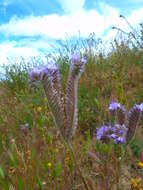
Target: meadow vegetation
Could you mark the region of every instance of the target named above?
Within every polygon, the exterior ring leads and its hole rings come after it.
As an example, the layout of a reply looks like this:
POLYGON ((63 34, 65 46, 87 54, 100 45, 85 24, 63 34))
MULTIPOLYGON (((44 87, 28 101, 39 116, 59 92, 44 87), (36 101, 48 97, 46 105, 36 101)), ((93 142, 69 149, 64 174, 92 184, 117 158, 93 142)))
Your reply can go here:
POLYGON ((141 104, 143 100, 143 26, 141 25, 137 35, 134 30, 128 35, 120 31, 124 37, 120 37, 120 40, 116 39, 111 45, 111 50, 107 52, 105 48, 97 48, 103 43, 92 35, 87 40, 80 40, 70 46, 68 43, 62 44, 57 55, 52 55, 52 59, 59 65, 63 90, 66 91, 66 85, 70 64, 70 56, 75 52, 80 52, 85 56, 87 61, 84 71, 79 80, 78 95, 78 124, 76 132, 70 143, 71 143, 72 149, 66 141, 60 135, 58 131, 54 126, 50 108, 47 104, 48 102, 41 82, 34 87, 30 85, 28 75, 30 69, 41 63, 41 60, 35 59, 28 63, 22 59, 20 64, 9 65, 5 67, 5 78, 1 79, 0 86, 0 190, 80 190, 84 189, 89 190, 143 190, 143 119, 140 117, 135 135, 127 145, 121 144, 114 144, 112 141, 108 143, 104 143, 98 140, 96 136, 97 129, 104 123, 107 123, 113 119, 108 108, 111 101, 116 101, 121 103, 128 110, 135 104, 141 104), (99 52, 94 52, 96 48, 99 52))

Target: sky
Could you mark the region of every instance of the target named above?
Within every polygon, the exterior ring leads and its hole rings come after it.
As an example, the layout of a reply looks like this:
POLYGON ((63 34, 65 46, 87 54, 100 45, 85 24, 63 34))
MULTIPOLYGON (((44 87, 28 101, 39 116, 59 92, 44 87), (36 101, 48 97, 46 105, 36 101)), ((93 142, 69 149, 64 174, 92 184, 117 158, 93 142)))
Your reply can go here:
POLYGON ((127 24, 123 19, 119 17, 120 14, 124 15, 131 24, 132 26, 137 27, 139 23, 143 22, 143 0, 125 0, 127 1, 119 0, 0 0, 0 64, 6 63, 8 58, 10 59, 21 56, 26 57, 41 56, 45 53, 52 51, 53 46, 57 43, 58 40, 64 40, 67 36, 74 39, 80 34, 81 38, 86 38, 92 33, 106 41, 113 39, 116 35, 116 31, 111 29, 113 25, 126 31, 130 30, 127 24))

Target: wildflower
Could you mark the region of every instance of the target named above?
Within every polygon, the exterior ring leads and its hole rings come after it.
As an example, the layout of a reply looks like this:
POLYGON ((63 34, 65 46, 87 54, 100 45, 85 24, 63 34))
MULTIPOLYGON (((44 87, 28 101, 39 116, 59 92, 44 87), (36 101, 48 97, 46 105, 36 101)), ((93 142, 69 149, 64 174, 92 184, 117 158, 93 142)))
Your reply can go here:
POLYGON ((137 184, 136 179, 132 178, 131 181, 131 187, 133 188, 137 187, 137 184))
POLYGON ((110 131, 109 130, 108 126, 104 125, 102 126, 101 127, 97 129, 97 134, 96 135, 98 140, 100 140, 104 138, 106 138, 106 133, 110 131))
POLYGON ((51 168, 52 165, 51 162, 48 162, 47 164, 48 168, 51 168))
POLYGON ((120 109, 120 103, 116 102, 112 102, 111 104, 110 102, 109 109, 111 111, 113 111, 118 109, 119 107, 120 109))
POLYGON ((104 141, 113 139, 114 143, 116 144, 121 143, 125 143, 126 141, 126 137, 125 139, 126 135, 127 129, 125 125, 122 125, 116 124, 112 126, 110 124, 108 125, 104 125, 100 127, 97 131, 97 134, 96 135, 98 140, 104 141))
POLYGON ((80 53, 76 53, 72 55, 71 58, 71 70, 74 71, 75 74, 82 73, 84 69, 84 67, 87 61, 85 57, 81 57, 80 53))
POLYGON ((142 103, 138 106, 140 106, 141 116, 143 119, 143 103, 142 103))
MULTIPOLYGON (((77 97, 78 85, 78 81, 84 69, 84 68, 86 61, 85 57, 82 57, 79 52, 79 53, 72 55, 71 60, 70 69, 67 82, 66 85, 66 91, 64 95, 63 91, 60 78, 60 72, 59 68, 56 64, 52 62, 47 65, 39 67, 34 69, 29 73, 29 77, 31 84, 36 84, 37 86, 37 81, 41 80, 47 99, 48 103, 51 109, 52 116, 54 120, 55 126, 59 129, 61 133, 66 139, 70 138, 74 135, 77 124, 78 119, 77 114, 77 97)), ((41 112, 41 108, 38 112, 41 112)))
POLYGON ((35 79, 39 80, 40 75, 42 70, 39 68, 34 68, 34 70, 33 68, 29 74, 29 78, 32 80, 35 79))
POLYGON ((42 109, 42 107, 40 106, 37 107, 37 112, 40 113, 42 109))
POLYGON ((43 79, 43 75, 45 74, 49 74, 47 75, 51 76, 52 72, 58 69, 57 65, 53 62, 50 62, 46 65, 42 65, 39 67, 34 68, 29 72, 29 76, 30 82, 33 82, 31 83, 36 84, 38 80, 42 80, 43 79))
POLYGON ((81 53, 76 53, 72 55, 71 58, 71 62, 80 62, 81 57, 80 54, 81 53))
POLYGON ((143 190, 142 184, 142 180, 139 176, 138 178, 132 178, 130 183, 131 185, 131 189, 143 190))
POLYGON ((142 102, 139 106, 141 111, 143 112, 143 104, 142 102))
POLYGON ((116 144, 121 143, 125 143, 125 139, 122 137, 117 137, 119 138, 115 138, 114 143, 116 144))
POLYGON ((86 62, 86 58, 85 57, 81 57, 80 53, 76 53, 71 56, 71 61, 72 63, 76 63, 80 62, 84 65, 86 62))
POLYGON ((138 162, 138 166, 141 168, 143 168, 143 162, 138 162))

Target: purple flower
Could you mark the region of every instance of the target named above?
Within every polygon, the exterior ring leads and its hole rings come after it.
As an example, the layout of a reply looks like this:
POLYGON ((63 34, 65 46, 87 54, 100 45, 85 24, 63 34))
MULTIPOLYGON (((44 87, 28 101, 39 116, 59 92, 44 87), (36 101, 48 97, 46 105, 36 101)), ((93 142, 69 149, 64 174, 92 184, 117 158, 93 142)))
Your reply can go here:
POLYGON ((120 143, 125 143, 126 141, 125 137, 126 138, 127 129, 125 125, 116 124, 112 126, 110 124, 108 125, 104 125, 99 128, 98 128, 96 136, 97 136, 97 139, 105 142, 109 142, 108 141, 113 139, 115 144, 120 143))
POLYGON ((123 130, 119 130, 119 134, 122 135, 124 134, 124 131, 123 130))
POLYGON ((50 62, 46 65, 42 65, 39 67, 34 68, 30 71, 29 76, 29 77, 31 81, 36 80, 41 80, 43 75, 46 74, 50 74, 56 70, 58 70, 58 69, 57 65, 53 62, 50 62))
POLYGON ((30 71, 29 76, 29 77, 31 80, 36 79, 38 79, 40 77, 41 69, 37 68, 34 68, 34 69, 30 71))
POLYGON ((140 109, 143 113, 143 103, 142 103, 138 106, 140 106, 140 109))
POLYGON ((125 139, 122 137, 117 137, 119 138, 114 139, 114 143, 117 144, 122 143, 120 144, 125 143, 125 139))
POLYGON ((120 103, 116 102, 112 102, 111 104, 110 102, 109 109, 111 111, 113 111, 118 109, 119 107, 120 109, 120 103))
POLYGON ((74 65, 74 63, 78 64, 76 63, 83 63, 81 64, 85 65, 87 61, 86 58, 81 56, 80 52, 78 53, 76 53, 71 56, 71 61, 74 65))
POLYGON ((111 133, 110 138, 116 139, 117 135, 116 134, 112 134, 111 133))
POLYGON ((142 106, 137 104, 134 104, 133 108, 141 109, 142 106))
POLYGON ((81 60, 82 64, 86 64, 87 61, 85 57, 84 56, 81 60))
POLYGON ((98 140, 100 140, 104 135, 105 137, 107 130, 108 132, 108 126, 103 125, 102 127, 101 125, 101 127, 97 129, 97 134, 96 135, 98 140))
POLYGON ((71 61, 70 70, 74 75, 79 77, 80 75, 84 70, 84 69, 86 62, 86 58, 81 56, 80 53, 81 52, 77 53, 76 53, 72 55, 70 61, 71 61))
POLYGON ((75 63, 76 62, 80 62, 81 61, 81 57, 80 53, 76 53, 72 55, 71 58, 71 62, 75 63))

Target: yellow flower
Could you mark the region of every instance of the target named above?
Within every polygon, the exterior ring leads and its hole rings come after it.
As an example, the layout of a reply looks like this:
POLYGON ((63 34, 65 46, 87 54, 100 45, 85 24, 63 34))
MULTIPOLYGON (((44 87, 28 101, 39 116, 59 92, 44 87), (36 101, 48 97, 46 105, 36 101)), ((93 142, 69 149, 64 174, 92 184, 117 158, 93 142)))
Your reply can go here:
POLYGON ((137 187, 137 183, 135 179, 132 178, 131 181, 131 187, 134 187, 132 188, 137 187))
POLYGON ((47 165, 50 169, 52 165, 49 161, 47 165))
POLYGON ((42 107, 40 106, 37 107, 37 112, 39 112, 40 113, 42 109, 42 107))
POLYGON ((138 166, 141 168, 143 168, 143 162, 138 162, 138 166))
POLYGON ((142 179, 140 178, 132 178, 131 181, 131 188, 135 189, 133 188, 137 189, 136 188, 139 190, 143 190, 142 187, 142 179))

